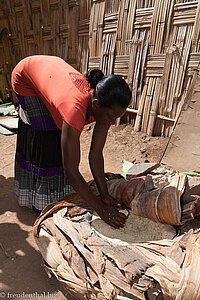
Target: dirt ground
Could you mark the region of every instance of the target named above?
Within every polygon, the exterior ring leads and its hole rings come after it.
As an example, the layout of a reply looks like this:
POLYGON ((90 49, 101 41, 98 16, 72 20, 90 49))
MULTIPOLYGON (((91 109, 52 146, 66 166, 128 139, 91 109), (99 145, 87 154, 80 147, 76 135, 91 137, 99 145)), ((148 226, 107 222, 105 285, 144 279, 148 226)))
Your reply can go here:
MULTIPOLYGON (((28 299, 34 299, 40 297, 44 299, 71 299, 66 294, 55 278, 49 279, 41 266, 41 257, 34 240, 32 233, 32 226, 37 215, 32 210, 23 207, 19 207, 14 191, 14 159, 16 139, 16 135, 8 136, 0 135, 0 153, 1 157, 0 162, 0 185, 1 189, 0 198, 0 298, 8 299, 9 298, 15 299, 19 298, 28 299), (27 298, 24 294, 28 294, 27 298)), ((104 150, 105 167, 105 171, 117 173, 122 173, 122 168, 123 160, 141 162, 147 160, 151 162, 158 162, 160 159, 167 143, 168 138, 153 137, 149 137, 142 133, 135 133, 131 125, 122 125, 111 127, 104 150)), ((80 170, 86 180, 92 179, 87 158, 92 134, 93 125, 86 127, 81 136, 81 147, 82 157, 80 166, 80 170)))

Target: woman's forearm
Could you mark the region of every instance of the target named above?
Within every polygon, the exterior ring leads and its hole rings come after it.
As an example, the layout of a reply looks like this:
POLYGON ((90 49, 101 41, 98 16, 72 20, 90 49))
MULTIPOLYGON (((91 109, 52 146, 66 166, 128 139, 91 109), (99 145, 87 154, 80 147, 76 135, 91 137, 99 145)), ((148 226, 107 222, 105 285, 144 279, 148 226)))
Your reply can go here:
POLYGON ((101 200, 92 194, 87 184, 82 176, 79 171, 80 153, 80 142, 79 138, 80 136, 80 132, 65 122, 63 122, 63 126, 61 139, 62 155, 63 161, 63 165, 67 179, 76 192, 80 195, 80 197, 98 213, 100 212, 101 204, 101 200))
POLYGON ((92 194, 88 186, 88 185, 80 173, 78 169, 74 169, 67 168, 65 171, 66 176, 74 190, 79 194, 82 199, 98 213, 99 213, 102 208, 102 203, 101 199, 97 198, 96 196, 92 194))
POLYGON ((93 154, 95 153, 90 152, 89 156, 89 160, 90 166, 93 176, 98 188, 100 194, 102 198, 106 196, 108 193, 107 187, 105 182, 104 167, 104 161, 102 152, 97 154, 98 153, 93 154))

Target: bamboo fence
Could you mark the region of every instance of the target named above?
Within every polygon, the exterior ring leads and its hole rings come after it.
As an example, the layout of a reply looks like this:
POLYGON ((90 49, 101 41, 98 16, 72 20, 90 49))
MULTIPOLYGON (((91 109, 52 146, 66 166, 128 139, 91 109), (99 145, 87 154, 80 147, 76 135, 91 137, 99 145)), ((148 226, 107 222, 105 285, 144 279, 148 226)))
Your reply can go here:
POLYGON ((150 135, 155 135, 169 136, 173 130, 189 92, 199 67, 200 59, 200 1, 168 0, 50 0, 5 0, 0 2, 0 76, 1 98, 6 98, 11 89, 10 84, 10 73, 15 64, 23 57, 34 54, 41 54, 58 55, 84 73, 90 68, 101 68, 105 74, 113 73, 122 76, 128 83, 132 91, 132 100, 123 121, 131 123, 136 131, 140 130, 150 135))
POLYGON ((56 55, 61 57, 83 73, 87 71, 89 50, 88 46, 89 28, 90 13, 92 4, 92 0, 44 0, 40 1, 36 0, 4 0, 0 2, 0 98, 5 100, 12 91, 10 81, 10 77, 13 67, 24 57, 37 54, 56 55))

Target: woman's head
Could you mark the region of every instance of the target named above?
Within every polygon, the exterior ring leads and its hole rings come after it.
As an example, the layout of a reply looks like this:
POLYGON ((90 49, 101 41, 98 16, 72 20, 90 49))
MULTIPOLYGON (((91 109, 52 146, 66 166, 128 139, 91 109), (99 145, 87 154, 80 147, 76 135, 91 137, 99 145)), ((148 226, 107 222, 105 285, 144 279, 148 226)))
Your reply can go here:
POLYGON ((129 88, 127 83, 121 77, 116 75, 112 75, 104 76, 101 70, 97 69, 93 69, 88 72, 86 77, 91 86, 94 90, 93 95, 93 111, 95 114, 95 119, 105 117, 107 112, 109 119, 112 119, 111 123, 114 123, 114 120, 124 114, 130 102, 131 98, 131 92, 129 88))

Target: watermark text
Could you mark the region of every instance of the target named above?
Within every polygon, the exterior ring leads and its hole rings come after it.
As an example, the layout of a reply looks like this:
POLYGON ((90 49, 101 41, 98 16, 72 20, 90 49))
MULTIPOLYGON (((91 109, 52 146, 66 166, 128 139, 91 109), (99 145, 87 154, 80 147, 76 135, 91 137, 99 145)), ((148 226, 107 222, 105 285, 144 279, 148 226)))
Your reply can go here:
POLYGON ((21 299, 25 298, 29 299, 40 298, 45 298, 56 299, 56 295, 55 293, 45 292, 40 293, 38 292, 28 293, 24 292, 20 293, 1 292, 0 293, 0 298, 3 299, 21 299))

